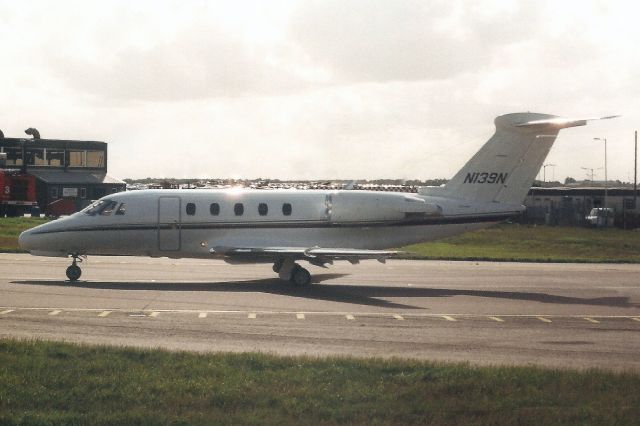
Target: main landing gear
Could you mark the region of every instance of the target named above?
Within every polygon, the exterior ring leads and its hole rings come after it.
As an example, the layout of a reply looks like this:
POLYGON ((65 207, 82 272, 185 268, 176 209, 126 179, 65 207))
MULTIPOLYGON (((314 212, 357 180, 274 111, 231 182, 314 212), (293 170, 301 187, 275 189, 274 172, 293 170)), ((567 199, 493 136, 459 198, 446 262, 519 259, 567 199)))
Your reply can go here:
POLYGON ((80 277, 82 272, 80 267, 78 265, 77 267, 77 262, 82 262, 82 260, 78 255, 72 254, 73 262, 72 260, 72 265, 69 266, 66 270, 66 274, 69 280, 73 282, 78 280, 80 277))
POLYGON ((301 287, 311 284, 311 275, 308 270, 295 263, 292 259, 279 259, 274 263, 273 268, 274 272, 278 273, 280 278, 284 280, 290 281, 293 285, 301 287))

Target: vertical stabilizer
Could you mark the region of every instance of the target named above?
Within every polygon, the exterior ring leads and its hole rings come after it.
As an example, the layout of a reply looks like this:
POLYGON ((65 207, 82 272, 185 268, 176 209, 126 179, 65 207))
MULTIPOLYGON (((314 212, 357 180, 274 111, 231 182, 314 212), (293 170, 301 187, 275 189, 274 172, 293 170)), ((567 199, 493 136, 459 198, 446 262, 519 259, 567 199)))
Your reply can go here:
POLYGON ((435 191, 427 189, 420 192, 426 195, 439 195, 479 202, 522 203, 551 148, 560 130, 564 128, 585 125, 590 119, 569 119, 546 114, 532 113, 512 113, 495 118, 496 132, 489 140, 445 186, 435 191))

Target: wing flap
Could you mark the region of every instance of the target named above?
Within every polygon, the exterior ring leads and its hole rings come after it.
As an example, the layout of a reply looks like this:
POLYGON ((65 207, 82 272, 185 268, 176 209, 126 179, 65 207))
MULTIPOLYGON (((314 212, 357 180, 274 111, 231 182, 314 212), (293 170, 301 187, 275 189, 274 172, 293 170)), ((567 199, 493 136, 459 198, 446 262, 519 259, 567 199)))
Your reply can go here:
POLYGON ((259 258, 280 258, 285 257, 292 258, 296 260, 306 260, 314 264, 321 265, 327 263, 331 263, 335 260, 345 260, 356 264, 359 260, 374 259, 382 262, 386 259, 395 256, 399 251, 373 250, 343 248, 297 247, 216 247, 209 250, 210 254, 237 259, 246 258, 247 260, 259 258))

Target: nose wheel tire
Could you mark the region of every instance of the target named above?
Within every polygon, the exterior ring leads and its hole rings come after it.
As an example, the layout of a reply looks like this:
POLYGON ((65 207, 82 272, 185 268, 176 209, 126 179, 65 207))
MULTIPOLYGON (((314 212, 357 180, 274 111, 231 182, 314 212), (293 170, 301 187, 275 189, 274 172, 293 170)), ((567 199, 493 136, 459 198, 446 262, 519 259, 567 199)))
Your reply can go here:
POLYGON ((291 278, 290 280, 294 285, 299 286, 308 286, 311 282, 311 276, 308 270, 298 265, 296 265, 293 270, 291 274, 291 278))
POLYGON ((66 274, 69 280, 72 281, 77 281, 80 277, 82 272, 80 267, 74 264, 69 266, 66 270, 66 274))

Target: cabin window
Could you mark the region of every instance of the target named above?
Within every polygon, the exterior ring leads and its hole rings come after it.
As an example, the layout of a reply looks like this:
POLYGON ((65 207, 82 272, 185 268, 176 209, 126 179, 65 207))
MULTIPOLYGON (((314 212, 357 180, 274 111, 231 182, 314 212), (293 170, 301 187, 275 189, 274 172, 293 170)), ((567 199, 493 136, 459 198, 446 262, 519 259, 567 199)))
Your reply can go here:
POLYGON ((260 203, 258 206, 258 211, 260 216, 264 216, 268 214, 268 207, 266 203, 260 203))
POLYGON ((220 214, 220 205, 217 203, 214 203, 210 204, 210 214, 214 216, 216 216, 220 214))
POLYGON ((55 199, 58 198, 58 188, 56 187, 52 187, 50 192, 51 196, 51 198, 55 199))
POLYGON ((283 215, 288 216, 290 216, 292 212, 292 205, 289 203, 284 203, 282 207, 282 211, 283 215))
POLYGON ((126 211, 126 203, 121 203, 117 210, 116 211, 115 215, 124 215, 126 211))
POLYGON ((114 201, 109 201, 105 203, 103 208, 101 209, 100 214, 102 216, 107 216, 111 214, 115 208, 118 202, 114 201))
POLYGON ((87 189, 85 188, 80 188, 80 196, 82 199, 86 199, 87 197, 87 189))
POLYGON ((234 206, 234 212, 236 216, 240 216, 243 215, 244 211, 244 207, 242 203, 236 203, 234 206))
POLYGON ((196 211, 196 205, 193 203, 187 203, 186 206, 186 214, 191 216, 195 215, 196 211))

